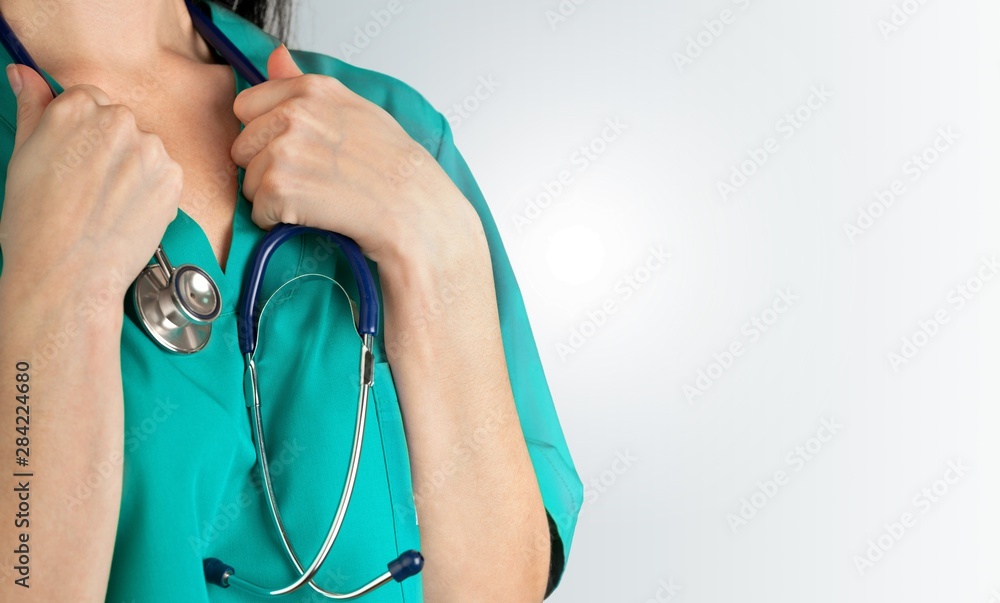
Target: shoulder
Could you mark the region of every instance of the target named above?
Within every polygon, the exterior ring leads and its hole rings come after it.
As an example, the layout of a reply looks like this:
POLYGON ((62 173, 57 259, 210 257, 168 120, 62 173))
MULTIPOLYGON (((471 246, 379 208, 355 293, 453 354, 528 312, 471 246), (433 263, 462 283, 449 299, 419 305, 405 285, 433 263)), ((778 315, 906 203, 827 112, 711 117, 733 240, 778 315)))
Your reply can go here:
POLYGON ((311 51, 290 49, 291 54, 303 72, 323 74, 336 78, 356 94, 381 107, 397 121, 411 137, 433 154, 437 154, 445 131, 446 118, 423 95, 410 85, 388 74, 359 67, 325 54, 311 51))

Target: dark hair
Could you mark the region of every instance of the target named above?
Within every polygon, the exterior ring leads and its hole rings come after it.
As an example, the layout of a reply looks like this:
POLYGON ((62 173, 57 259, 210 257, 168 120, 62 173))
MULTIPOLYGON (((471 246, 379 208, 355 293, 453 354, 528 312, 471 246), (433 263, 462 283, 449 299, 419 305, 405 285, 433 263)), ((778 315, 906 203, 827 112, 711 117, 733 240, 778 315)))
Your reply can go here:
POLYGON ((292 0, 219 0, 220 4, 225 5, 239 15, 276 37, 287 45, 291 18, 292 0))

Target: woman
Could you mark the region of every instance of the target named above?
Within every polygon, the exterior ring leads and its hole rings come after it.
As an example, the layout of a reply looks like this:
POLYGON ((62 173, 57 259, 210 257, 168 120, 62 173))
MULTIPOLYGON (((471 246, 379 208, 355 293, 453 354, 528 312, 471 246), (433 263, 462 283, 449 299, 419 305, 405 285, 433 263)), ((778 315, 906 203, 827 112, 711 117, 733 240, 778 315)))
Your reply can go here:
MULTIPOLYGON (((320 54, 288 50, 262 28, 264 15, 283 12, 262 2, 241 2, 238 13, 218 2, 199 6, 271 80, 252 88, 197 35, 183 0, 0 1, 0 10, 59 94, 54 100, 43 78, 25 65, 8 66, 11 90, 0 97, 0 148, 8 162, 0 226, 0 384, 8 390, 0 454, 7 476, 0 492, 0 541, 9 555, 0 592, 4 601, 257 601, 245 592, 205 584, 201 560, 219 556, 253 582, 283 587, 296 577, 272 529, 256 473, 243 386, 243 360, 235 344, 237 296, 251 251, 266 231, 281 221, 307 225, 351 236, 376 268, 385 322, 375 346, 375 385, 357 489, 340 538, 316 582, 331 590, 349 591, 366 581, 400 551, 419 547, 427 561, 420 577, 374 591, 366 601, 538 601, 557 584, 583 496, 551 402, 520 295, 493 220, 442 115, 406 84, 320 54), (140 329, 129 287, 161 241, 173 264, 191 263, 208 271, 222 290, 223 311, 204 350, 190 356, 165 353, 140 329)), ((344 261, 315 238, 303 237, 272 261, 270 290, 292 283, 261 324, 263 403, 279 503, 299 556, 310 560, 323 538, 340 491, 354 403, 347 388, 358 350, 348 302, 301 275, 326 272, 346 284, 344 261)), ((287 600, 324 600, 305 587, 287 600)))

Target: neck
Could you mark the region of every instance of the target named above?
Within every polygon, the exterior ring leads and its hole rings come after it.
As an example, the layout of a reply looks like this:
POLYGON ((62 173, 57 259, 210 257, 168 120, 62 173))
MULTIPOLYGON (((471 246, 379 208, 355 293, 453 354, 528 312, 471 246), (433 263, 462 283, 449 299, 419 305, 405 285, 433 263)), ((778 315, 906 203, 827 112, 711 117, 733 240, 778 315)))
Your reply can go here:
POLYGON ((209 47, 195 30, 184 0, 0 0, 0 11, 36 63, 59 81, 58 74, 78 73, 93 70, 127 73, 147 71, 164 60, 183 59, 204 63, 214 62, 209 47))

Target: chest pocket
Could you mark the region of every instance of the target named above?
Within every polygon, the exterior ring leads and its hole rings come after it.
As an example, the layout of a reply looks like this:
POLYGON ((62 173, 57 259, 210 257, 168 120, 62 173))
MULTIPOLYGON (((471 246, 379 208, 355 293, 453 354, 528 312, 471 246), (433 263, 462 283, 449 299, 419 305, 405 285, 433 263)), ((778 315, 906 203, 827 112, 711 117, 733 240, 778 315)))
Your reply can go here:
MULTIPOLYGON (((303 235, 297 265, 293 271, 278 263, 276 278, 265 291, 267 302, 261 314, 256 356, 264 432, 278 504, 292 543, 305 564, 322 544, 339 502, 347 472, 358 404, 360 343, 351 300, 358 299, 354 279, 342 256, 319 236, 303 235)), ((407 449, 394 383, 379 340, 376 345, 376 364, 359 469, 354 492, 341 533, 317 581, 325 587, 342 591, 355 588, 384 570, 385 564, 404 550, 419 547, 407 449)), ((391 583, 370 596, 376 602, 420 601, 419 577, 402 584, 391 583)), ((271 554, 263 555, 260 570, 279 581, 292 576, 282 556, 279 539, 268 529, 271 554)), ((266 503, 257 507, 266 514, 266 503)))

